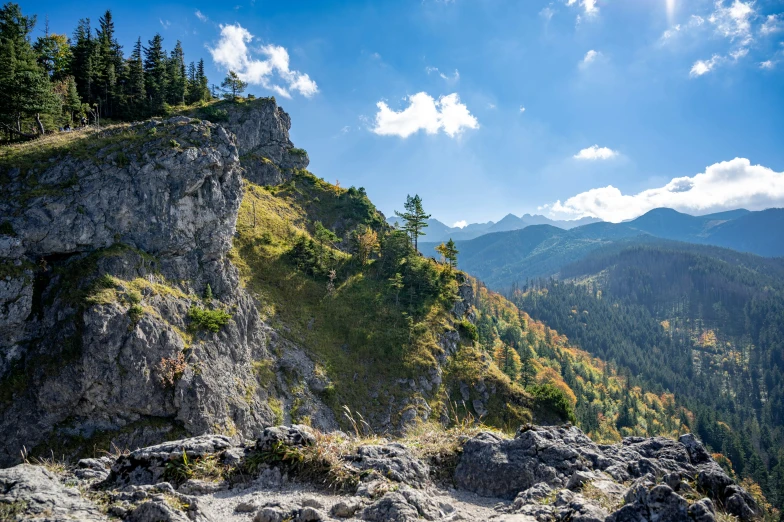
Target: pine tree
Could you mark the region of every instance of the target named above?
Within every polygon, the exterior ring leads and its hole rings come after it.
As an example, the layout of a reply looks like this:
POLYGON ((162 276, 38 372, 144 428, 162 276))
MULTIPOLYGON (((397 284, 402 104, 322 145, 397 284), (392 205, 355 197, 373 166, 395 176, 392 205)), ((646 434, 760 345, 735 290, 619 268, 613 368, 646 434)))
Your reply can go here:
POLYGON ((121 47, 115 37, 115 31, 111 11, 107 10, 99 20, 99 28, 96 40, 97 54, 95 73, 96 98, 100 101, 101 113, 108 116, 113 114, 119 101, 118 80, 123 74, 124 62, 121 47))
POLYGON ((148 43, 149 47, 144 48, 144 70, 146 91, 150 113, 156 115, 164 113, 166 97, 167 83, 167 59, 166 54, 163 48, 163 37, 158 33, 148 43))
POLYGON ((92 103, 93 99, 93 89, 94 69, 96 58, 96 46, 92 36, 92 31, 89 18, 87 19, 80 19, 73 36, 72 58, 70 71, 76 82, 78 92, 81 99, 88 104, 92 103))
POLYGON ((36 54, 30 42, 30 34, 35 25, 36 17, 25 17, 17 4, 7 3, 0 10, 0 94, 0 118, 6 130, 29 138, 35 134, 22 132, 22 118, 34 118, 37 133, 44 134, 45 128, 40 116, 46 114, 59 114, 59 100, 53 91, 49 77, 38 62, 36 54))
POLYGON ((178 39, 167 63, 167 74, 168 78, 167 89, 167 102, 172 105, 180 105, 185 103, 186 87, 186 75, 183 48, 180 41, 178 39))
POLYGON ((201 95, 196 76, 196 67, 194 62, 190 62, 187 69, 186 82, 186 99, 187 103, 191 104, 201 100, 201 95))
POLYGON ((235 71, 229 71, 223 81, 221 87, 224 92, 224 98, 228 100, 234 100, 245 91, 248 85, 246 82, 242 81, 235 71))
POLYGON ((63 108, 66 113, 69 122, 73 123, 76 118, 82 114, 82 102, 78 95, 75 81, 73 77, 68 77, 66 81, 66 91, 63 103, 63 108))
POLYGON ((144 66, 142 56, 142 51, 141 38, 138 38, 126 67, 127 71, 127 79, 124 86, 125 103, 126 107, 126 117, 135 118, 146 116, 147 112, 145 79, 144 70, 144 66))
POLYGON ((199 100, 204 100, 206 101, 211 99, 212 95, 209 88, 209 84, 208 79, 205 72, 204 60, 200 59, 197 66, 196 79, 198 83, 198 91, 200 94, 199 100))
POLYGON ((427 221, 431 216, 424 212, 421 199, 417 194, 412 198, 409 194, 404 205, 405 211, 402 213, 395 211, 396 215, 404 220, 403 230, 406 231, 415 250, 418 250, 418 237, 425 235, 423 229, 428 226, 427 221))

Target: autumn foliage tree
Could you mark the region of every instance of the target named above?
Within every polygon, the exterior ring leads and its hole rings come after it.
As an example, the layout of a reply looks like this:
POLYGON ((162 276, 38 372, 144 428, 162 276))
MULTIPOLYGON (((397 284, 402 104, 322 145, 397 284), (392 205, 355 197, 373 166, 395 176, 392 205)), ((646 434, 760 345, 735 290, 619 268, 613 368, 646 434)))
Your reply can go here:
POLYGON ((379 249, 379 241, 377 232, 371 228, 365 225, 361 225, 355 232, 353 237, 359 261, 363 265, 367 264, 371 255, 379 249))

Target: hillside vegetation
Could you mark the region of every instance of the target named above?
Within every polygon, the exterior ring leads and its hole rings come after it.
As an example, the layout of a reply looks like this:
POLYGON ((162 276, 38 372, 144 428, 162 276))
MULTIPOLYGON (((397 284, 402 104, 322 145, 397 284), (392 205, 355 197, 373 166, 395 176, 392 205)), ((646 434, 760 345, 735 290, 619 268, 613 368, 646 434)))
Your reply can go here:
POLYGON ((614 363, 621 370, 652 389, 674 393, 677 400, 695 414, 693 428, 712 449, 727 456, 738 474, 753 478, 779 507, 784 501, 784 401, 784 362, 781 261, 704 247, 675 247, 671 245, 602 250, 563 270, 562 275, 573 277, 573 282, 543 281, 516 290, 511 297, 521 308, 567 335, 591 354, 614 363))
POLYGON ((428 408, 430 418, 453 421, 467 416, 504 429, 515 429, 517 424, 535 419, 540 422, 574 421, 599 441, 617 441, 625 435, 665 435, 675 437, 689 430, 691 414, 676 403, 671 393, 654 394, 620 376, 616 369, 569 344, 569 339, 518 310, 513 304, 471 278, 442 264, 414 254, 404 236, 384 225, 380 215, 360 190, 339 188, 300 170, 289 183, 278 187, 260 187, 247 182, 232 257, 247 288, 261 301, 263 315, 294 341, 308 348, 331 383, 324 396, 335 410, 346 405, 373 423, 384 416, 389 395, 394 394, 399 381, 418 381, 443 363, 443 383, 438 390, 418 390, 428 407, 418 402, 419 416, 428 408), (380 236, 379 247, 365 266, 357 260, 356 230, 371 229, 380 236), (456 320, 451 310, 461 302, 461 292, 475 308, 464 317, 474 319, 475 327, 466 319, 456 320), (460 347, 446 360, 442 338, 452 331, 460 336, 460 347), (320 252, 316 222, 335 232, 336 238, 320 252), (312 245, 313 257, 303 261, 302 245, 312 245), (482 390, 493 390, 484 398, 482 390))

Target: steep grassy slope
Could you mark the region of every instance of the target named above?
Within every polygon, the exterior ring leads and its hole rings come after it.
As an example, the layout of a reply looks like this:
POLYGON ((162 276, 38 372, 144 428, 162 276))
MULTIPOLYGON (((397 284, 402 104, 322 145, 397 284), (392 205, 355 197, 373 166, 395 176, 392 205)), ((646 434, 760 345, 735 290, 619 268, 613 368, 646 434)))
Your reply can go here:
MULTIPOLYGON (((364 417, 375 429, 391 429, 410 417, 442 419, 478 415, 471 402, 479 399, 487 423, 509 429, 531 419, 532 398, 520 386, 509 379, 471 341, 471 325, 451 312, 461 301, 459 286, 465 277, 443 265, 416 255, 399 234, 391 231, 363 193, 330 185, 304 171, 298 171, 289 183, 276 187, 261 187, 247 183, 231 260, 239 267, 243 284, 260 300, 263 317, 289 340, 305 347, 324 376, 322 398, 338 412, 345 406, 364 417), (323 247, 322 257, 328 260, 323 270, 309 270, 291 256, 297 244, 315 238, 317 221, 335 232, 339 240, 323 247), (380 236, 380 249, 365 266, 353 256, 352 233, 366 225, 380 236), (455 405, 462 402, 461 383, 471 397, 468 407, 455 405), (481 386, 495 390, 491 397, 481 399, 481 386), (399 273, 399 288, 393 280, 399 273)), ((296 406, 291 413, 293 420, 308 421, 297 417, 296 406)), ((313 240, 317 256, 321 247, 313 240)))

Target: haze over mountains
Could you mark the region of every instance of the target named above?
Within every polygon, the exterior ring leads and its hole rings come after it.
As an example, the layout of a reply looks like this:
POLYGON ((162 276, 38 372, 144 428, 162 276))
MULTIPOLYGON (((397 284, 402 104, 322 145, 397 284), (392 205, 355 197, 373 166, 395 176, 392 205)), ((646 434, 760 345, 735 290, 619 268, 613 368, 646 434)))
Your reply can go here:
MULTIPOLYGON (((754 212, 742 209, 701 216, 694 216, 663 208, 653 210, 634 220, 618 224, 602 222, 575 227, 568 230, 550 225, 533 225, 522 229, 485 234, 470 240, 456 240, 459 252, 459 267, 478 277, 492 288, 502 289, 527 279, 555 275, 566 265, 579 260, 596 249, 611 246, 620 247, 635 244, 660 242, 664 240, 716 246, 768 257, 784 256, 784 209, 771 209, 754 212)), ((435 243, 422 242, 419 249, 427 255, 434 254, 435 243)))
MULTIPOLYGON (((472 223, 462 227, 451 227, 436 219, 427 219, 428 226, 425 230, 425 235, 421 237, 420 241, 429 242, 436 242, 447 241, 451 238, 456 241, 473 239, 482 235, 492 233, 518 230, 535 225, 551 225, 566 230, 587 224, 601 222, 598 218, 588 217, 572 220, 553 220, 541 215, 524 214, 521 218, 510 213, 497 222, 490 221, 483 223, 472 223)), ((397 225, 401 220, 396 216, 391 216, 386 221, 393 225, 397 225)))

